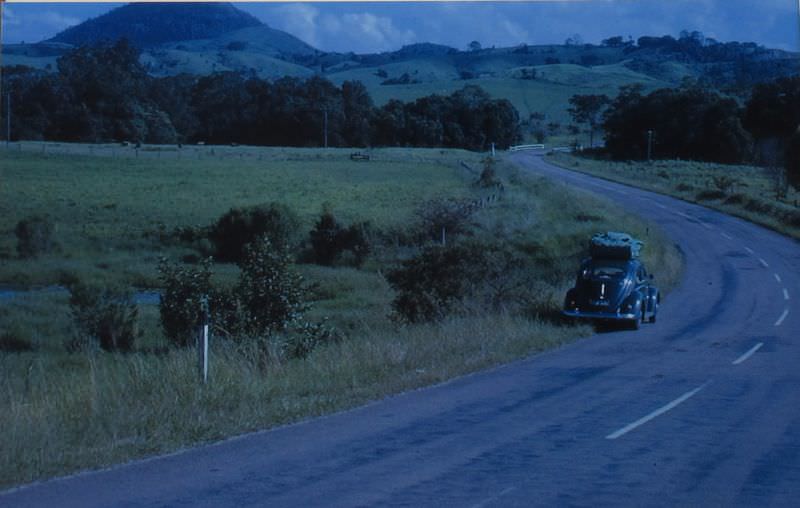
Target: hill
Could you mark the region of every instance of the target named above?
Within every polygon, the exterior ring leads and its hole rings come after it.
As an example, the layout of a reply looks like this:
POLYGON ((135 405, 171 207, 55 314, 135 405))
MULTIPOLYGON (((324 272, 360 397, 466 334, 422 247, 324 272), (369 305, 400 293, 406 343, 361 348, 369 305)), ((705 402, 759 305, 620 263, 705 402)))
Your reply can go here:
POLYGON ((64 30, 48 41, 70 44, 76 46, 126 38, 136 46, 143 48, 174 41, 213 38, 238 29, 263 26, 259 20, 227 3, 132 3, 114 9, 106 14, 64 30))

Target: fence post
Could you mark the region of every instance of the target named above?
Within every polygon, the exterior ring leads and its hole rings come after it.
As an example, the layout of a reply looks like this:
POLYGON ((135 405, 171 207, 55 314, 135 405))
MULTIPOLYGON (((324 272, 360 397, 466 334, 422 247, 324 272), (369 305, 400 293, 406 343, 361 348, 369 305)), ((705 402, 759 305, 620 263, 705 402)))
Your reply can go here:
POLYGON ((200 322, 197 339, 198 351, 198 363, 200 375, 204 384, 208 383, 209 361, 209 340, 210 342, 209 329, 210 321, 208 303, 208 297, 204 296, 201 301, 200 310, 200 322))

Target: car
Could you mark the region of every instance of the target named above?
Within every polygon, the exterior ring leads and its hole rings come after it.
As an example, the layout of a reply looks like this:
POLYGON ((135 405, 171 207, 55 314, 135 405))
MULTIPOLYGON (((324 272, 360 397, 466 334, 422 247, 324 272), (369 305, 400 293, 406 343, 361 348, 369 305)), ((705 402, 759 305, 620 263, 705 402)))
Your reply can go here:
POLYGON ((654 278, 646 270, 637 253, 641 243, 634 250, 629 247, 609 249, 607 245, 598 247, 596 242, 597 236, 593 240, 593 256, 583 261, 577 275, 575 286, 568 291, 565 298, 563 314, 569 317, 597 321, 620 321, 628 323, 633 329, 638 329, 640 324, 646 321, 655 323, 660 303, 660 293, 654 282, 654 278))

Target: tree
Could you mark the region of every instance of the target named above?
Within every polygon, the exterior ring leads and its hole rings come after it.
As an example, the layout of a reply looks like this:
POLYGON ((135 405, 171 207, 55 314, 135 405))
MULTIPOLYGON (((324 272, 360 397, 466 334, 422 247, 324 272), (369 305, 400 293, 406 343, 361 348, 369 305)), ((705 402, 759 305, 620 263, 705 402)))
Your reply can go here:
POLYGON ((786 176, 790 184, 797 189, 800 190, 800 125, 798 127, 790 138, 787 144, 785 163, 786 176))
POLYGON ((348 146, 364 147, 370 145, 370 126, 375 109, 371 98, 365 86, 360 81, 345 81, 342 85, 342 100, 344 119, 344 138, 348 146))
POLYGON ((753 140, 742 126, 740 120, 740 109, 734 100, 721 97, 717 94, 700 88, 680 89, 661 89, 642 97, 640 89, 624 88, 606 111, 603 124, 606 136, 606 148, 614 158, 644 159, 648 152, 648 131, 653 131, 656 137, 655 152, 659 157, 689 159, 729 163, 739 163, 749 156, 753 140))
POLYGON ((468 48, 469 51, 474 52, 481 51, 482 47, 481 43, 475 40, 469 43, 468 48))
POLYGON ((611 102, 607 95, 574 95, 568 100, 571 105, 568 111, 576 123, 588 124, 590 131, 590 147, 594 147, 593 138, 595 129, 599 122, 604 108, 611 102))
POLYGON ((625 44, 624 40, 622 36, 616 36, 601 40, 601 44, 604 46, 611 47, 621 47, 625 44))

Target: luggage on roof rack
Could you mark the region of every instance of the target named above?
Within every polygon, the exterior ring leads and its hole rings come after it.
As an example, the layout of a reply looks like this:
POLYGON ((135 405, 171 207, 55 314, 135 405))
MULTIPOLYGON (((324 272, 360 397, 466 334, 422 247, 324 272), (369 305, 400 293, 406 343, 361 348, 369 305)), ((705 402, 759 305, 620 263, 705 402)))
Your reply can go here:
POLYGON ((639 258, 643 242, 634 238, 630 234, 615 232, 607 232, 593 235, 590 244, 590 254, 592 258, 598 258, 628 260, 639 258))

